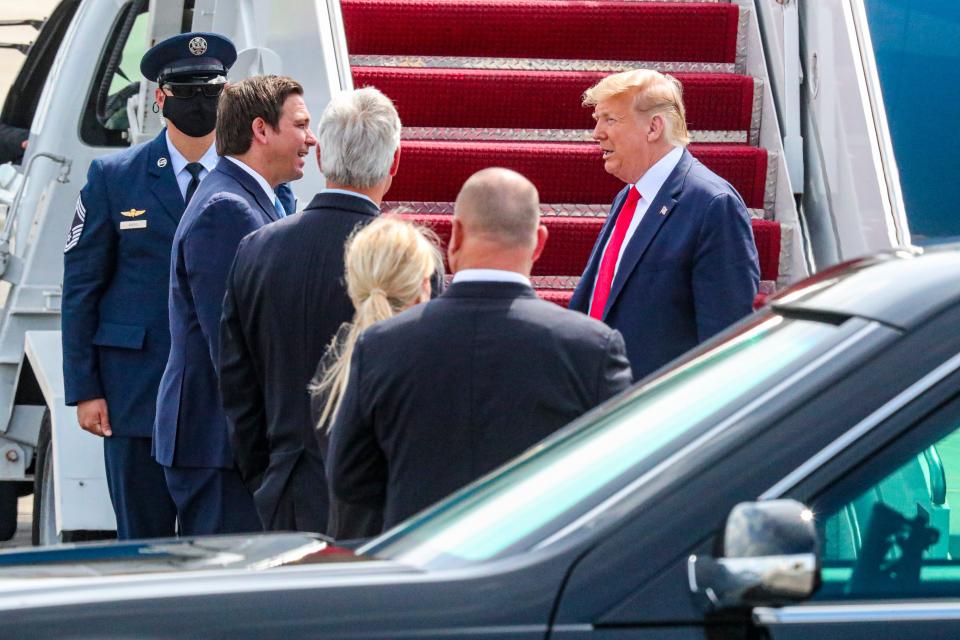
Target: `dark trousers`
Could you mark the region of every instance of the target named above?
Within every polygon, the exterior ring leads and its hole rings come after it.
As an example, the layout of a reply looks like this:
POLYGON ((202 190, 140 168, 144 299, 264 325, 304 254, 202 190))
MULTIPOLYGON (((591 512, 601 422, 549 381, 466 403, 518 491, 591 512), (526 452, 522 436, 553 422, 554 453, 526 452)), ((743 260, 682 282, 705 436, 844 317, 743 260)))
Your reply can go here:
POLYGON ((106 473, 109 491, 117 522, 117 538, 123 540, 174 536, 177 511, 173 500, 168 490, 162 466, 155 461, 151 454, 151 438, 111 436, 103 439, 106 473))
POLYGON ((296 463, 281 494, 271 519, 266 528, 275 531, 295 531, 325 533, 327 529, 328 503, 326 482, 323 473, 322 463, 312 461, 306 453, 296 463))
POLYGON ((175 503, 180 526, 180 534, 186 536, 214 534, 258 532, 263 530, 250 493, 242 482, 239 473, 232 469, 180 467, 163 467, 169 489, 175 503))

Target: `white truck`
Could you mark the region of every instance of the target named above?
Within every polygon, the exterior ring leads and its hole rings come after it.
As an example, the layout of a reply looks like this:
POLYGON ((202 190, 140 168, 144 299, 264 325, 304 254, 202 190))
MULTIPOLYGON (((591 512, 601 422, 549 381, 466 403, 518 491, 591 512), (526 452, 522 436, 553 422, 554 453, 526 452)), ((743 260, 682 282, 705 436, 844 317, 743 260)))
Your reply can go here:
MULTIPOLYGON (((216 31, 231 37, 240 52, 231 80, 265 72, 293 76, 304 84, 308 106, 316 118, 333 93, 353 86, 340 0, 61 0, 40 29, 0 115, 0 123, 30 129, 29 145, 20 167, 0 166, 0 203, 6 203, 0 243, 0 540, 15 533, 17 496, 34 493, 33 543, 40 544, 108 535, 115 525, 106 486, 100 441, 77 427, 75 410, 64 405, 59 326, 63 245, 89 162, 96 157, 153 137, 162 124, 151 108, 154 87, 139 76, 139 60, 150 44, 170 35, 191 30, 216 31)), ((782 230, 778 287, 846 258, 911 243, 862 0, 732 0, 740 11, 735 72, 753 76, 758 87, 749 142, 769 150, 768 196, 759 214, 777 222, 782 230)), ((310 163, 305 177, 293 186, 302 202, 323 186, 318 169, 310 163)), ((357 65, 431 65, 429 58, 353 57, 357 65)), ((424 133, 405 129, 405 141, 424 133)))
MULTIPOLYGON (((16 532, 18 496, 34 493, 33 543, 41 544, 109 535, 116 526, 107 491, 100 440, 79 429, 74 408, 64 405, 60 322, 63 246, 73 204, 85 179, 86 168, 94 158, 155 136, 163 124, 151 108, 155 86, 141 79, 139 60, 152 43, 190 28, 227 34, 236 44, 240 56, 229 77, 235 79, 259 73, 282 73, 296 77, 306 86, 308 107, 319 114, 333 92, 352 85, 347 65, 340 74, 337 61, 347 56, 338 2, 246 0, 63 0, 41 27, 7 99, 0 122, 30 129, 29 145, 20 167, 0 167, 0 200, 5 198, 6 212, 0 232, 0 417, 0 539, 8 539, 16 532)), ((311 166, 294 190, 302 200, 323 186, 317 166, 311 166)))

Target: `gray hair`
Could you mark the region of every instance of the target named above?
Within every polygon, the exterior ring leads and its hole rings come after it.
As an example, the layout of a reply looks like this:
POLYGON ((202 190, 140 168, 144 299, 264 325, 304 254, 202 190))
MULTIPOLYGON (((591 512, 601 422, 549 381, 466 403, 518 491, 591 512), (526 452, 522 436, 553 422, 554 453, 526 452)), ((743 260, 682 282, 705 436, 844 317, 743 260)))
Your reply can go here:
POLYGON ((509 169, 494 167, 482 170, 474 174, 465 182, 456 199, 455 214, 471 231, 495 240, 503 245, 513 247, 535 244, 540 215, 539 195, 534 185, 522 175, 509 169))
POLYGON ((328 180, 338 184, 362 188, 371 188, 387 178, 395 152, 400 145, 401 122, 392 101, 374 87, 367 87, 362 89, 344 92, 334 97, 326 107, 321 117, 318 132, 322 172, 328 180))

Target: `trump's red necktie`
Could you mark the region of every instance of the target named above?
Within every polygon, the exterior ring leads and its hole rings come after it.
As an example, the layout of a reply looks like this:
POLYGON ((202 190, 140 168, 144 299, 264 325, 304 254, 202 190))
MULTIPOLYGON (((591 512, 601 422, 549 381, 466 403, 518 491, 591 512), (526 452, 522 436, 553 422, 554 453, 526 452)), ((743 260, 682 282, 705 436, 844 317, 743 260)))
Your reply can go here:
POLYGON ((590 316, 597 319, 601 319, 609 296, 616 269, 618 258, 628 229, 636 211, 637 205, 641 196, 635 186, 631 186, 624 204, 620 211, 600 264, 590 307, 590 316))

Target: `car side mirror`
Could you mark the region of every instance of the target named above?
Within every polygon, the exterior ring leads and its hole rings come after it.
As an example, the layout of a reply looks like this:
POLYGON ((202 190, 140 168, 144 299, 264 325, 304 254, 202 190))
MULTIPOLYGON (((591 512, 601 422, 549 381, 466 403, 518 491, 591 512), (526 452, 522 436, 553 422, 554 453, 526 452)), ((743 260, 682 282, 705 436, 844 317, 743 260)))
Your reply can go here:
POLYGON ((799 502, 792 500, 771 500, 737 504, 729 515, 724 533, 722 557, 691 556, 688 561, 688 579, 691 592, 707 610, 751 607, 761 605, 774 606, 803 600, 811 596, 820 585, 818 541, 812 512, 799 502))

